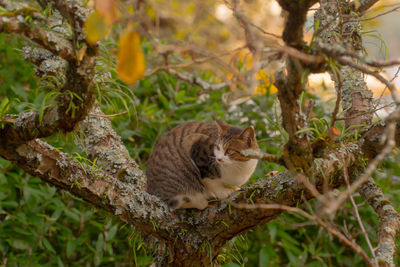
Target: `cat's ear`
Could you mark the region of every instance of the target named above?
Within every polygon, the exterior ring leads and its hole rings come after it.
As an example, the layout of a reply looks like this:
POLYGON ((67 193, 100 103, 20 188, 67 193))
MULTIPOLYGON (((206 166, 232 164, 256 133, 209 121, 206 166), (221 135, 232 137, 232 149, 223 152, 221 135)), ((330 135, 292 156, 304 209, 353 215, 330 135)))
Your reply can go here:
POLYGON ((228 125, 221 121, 222 120, 216 119, 215 122, 218 129, 218 133, 220 134, 224 132, 224 131, 227 127, 228 125))
POLYGON ((252 126, 250 126, 246 128, 240 133, 239 137, 244 140, 248 141, 250 143, 254 141, 255 139, 255 134, 254 130, 252 126))

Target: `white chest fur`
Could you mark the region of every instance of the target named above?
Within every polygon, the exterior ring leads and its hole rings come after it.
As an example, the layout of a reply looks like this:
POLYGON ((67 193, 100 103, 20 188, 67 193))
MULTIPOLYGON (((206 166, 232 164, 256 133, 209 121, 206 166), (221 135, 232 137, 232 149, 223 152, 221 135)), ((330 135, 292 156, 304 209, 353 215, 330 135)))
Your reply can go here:
POLYGON ((221 178, 206 178, 202 179, 202 183, 203 183, 205 187, 204 196, 207 199, 216 198, 221 199, 225 199, 234 192, 238 190, 240 186, 247 182, 254 171, 256 167, 258 161, 254 159, 244 162, 234 162, 234 164, 220 164, 221 178))
POLYGON ((228 185, 240 186, 246 183, 249 179, 251 175, 254 171, 256 167, 258 160, 254 159, 253 159, 243 162, 236 161, 234 164, 222 164, 220 165, 221 175, 221 182, 222 182, 228 185))

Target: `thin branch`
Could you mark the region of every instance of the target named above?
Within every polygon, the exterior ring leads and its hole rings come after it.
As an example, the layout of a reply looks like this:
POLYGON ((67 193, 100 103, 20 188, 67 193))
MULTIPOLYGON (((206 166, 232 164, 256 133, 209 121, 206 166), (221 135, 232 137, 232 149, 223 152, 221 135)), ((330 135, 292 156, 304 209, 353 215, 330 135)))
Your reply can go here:
POLYGON ((378 73, 369 69, 368 68, 367 66, 355 63, 355 62, 347 58, 343 57, 337 57, 336 60, 340 63, 344 65, 347 65, 359 70, 364 73, 367 74, 374 76, 375 78, 388 87, 391 93, 393 98, 396 103, 400 103, 400 96, 393 84, 391 83, 381 75, 378 73))
POLYGON ((391 103, 389 104, 388 104, 370 111, 359 113, 353 116, 345 117, 340 117, 336 118, 336 121, 343 120, 348 120, 356 118, 365 114, 371 113, 375 113, 375 112, 380 110, 394 105, 395 104, 391 103))
POLYGON ((302 51, 290 46, 284 45, 280 45, 275 47, 273 47, 277 50, 292 57, 297 59, 306 64, 319 64, 325 61, 323 57, 319 55, 313 55, 305 53, 302 51))
POLYGON ((331 123, 330 127, 330 131, 331 133, 333 129, 336 121, 337 120, 337 116, 339 109, 340 104, 342 96, 342 80, 340 74, 340 72, 335 72, 336 76, 337 84, 337 97, 334 110, 333 110, 331 123))
POLYGON ((273 37, 280 39, 283 37, 274 33, 271 33, 266 31, 261 27, 257 25, 252 22, 249 22, 249 24, 255 28, 263 33, 263 34, 272 36, 273 37))
POLYGON ((365 21, 372 20, 377 18, 391 13, 398 10, 399 8, 400 10, 400 7, 396 7, 392 9, 387 11, 383 12, 371 17, 354 20, 348 20, 344 21, 344 23, 355 22, 365 21))
POLYGON ((253 55, 256 55, 260 53, 261 48, 261 44, 258 36, 253 31, 250 26, 253 26, 250 22, 245 16, 239 9, 239 0, 233 0, 231 5, 230 2, 229 4, 226 0, 224 1, 226 5, 226 6, 232 10, 234 16, 237 20, 244 31, 246 40, 246 45, 247 47, 253 55))
MULTIPOLYGON (((213 59, 214 59, 228 55, 244 49, 246 48, 245 46, 241 46, 230 51, 222 53, 218 55, 213 55, 202 57, 204 58, 195 59, 189 62, 186 62, 178 64, 164 65, 156 67, 145 74, 144 77, 148 77, 152 75, 160 70, 166 70, 180 68, 186 68, 191 66, 195 64, 199 64, 207 62, 213 59)), ((238 76, 239 79, 244 80, 244 79, 240 77, 236 71, 234 71, 235 75, 238 76)))
POLYGON ((336 200, 332 202, 325 210, 326 214, 333 214, 345 201, 349 195, 354 193, 363 183, 365 183, 376 169, 378 165, 392 150, 396 146, 395 137, 396 125, 395 121, 391 120, 390 117, 396 117, 400 111, 400 107, 398 107, 389 117, 388 121, 388 125, 386 129, 386 136, 385 134, 386 141, 386 145, 378 155, 370 162, 362 175, 354 182, 353 182, 348 190, 344 191, 338 196, 336 200))
POLYGON ((212 91, 215 91, 220 90, 226 88, 230 86, 228 83, 224 82, 216 84, 211 84, 207 82, 199 77, 194 75, 188 75, 177 71, 172 69, 167 69, 166 72, 173 75, 178 78, 191 84, 199 86, 203 88, 203 90, 199 92, 199 95, 212 91))
POLYGON ((113 114, 102 114, 88 113, 89 116, 96 117, 108 118, 112 118, 118 116, 123 115, 128 113, 128 111, 124 111, 119 113, 113 114))
POLYGON ((305 217, 310 220, 315 221, 322 227, 326 229, 330 233, 335 236, 343 243, 352 249, 357 253, 362 256, 362 257, 369 267, 377 267, 373 263, 368 256, 360 246, 354 242, 351 241, 347 238, 340 232, 332 226, 323 221, 321 218, 315 215, 312 215, 299 208, 278 204, 236 204, 232 203, 230 204, 235 205, 239 208, 248 209, 263 209, 282 210, 297 213, 305 217))
POLYGON ((259 159, 259 160, 271 162, 279 164, 283 166, 285 166, 285 164, 282 158, 282 157, 269 154, 265 153, 260 150, 250 149, 246 149, 239 152, 244 156, 248 158, 255 159, 259 159))
MULTIPOLYGON (((356 218, 366 241, 376 265, 378 266, 378 262, 376 257, 375 252, 373 248, 367 232, 366 231, 360 216, 359 213, 357 205, 352 195, 353 194, 349 194, 350 201, 352 204, 354 212, 356 218)), ((347 187, 348 191, 350 189, 350 185, 349 178, 348 169, 345 163, 343 163, 344 170, 343 171, 345 180, 347 187)))
POLYGON ((361 0, 357 2, 359 3, 359 7, 354 10, 361 13, 367 12, 366 11, 370 8, 377 2, 379 1, 377 0, 361 0))
POLYGON ((337 45, 328 44, 324 44, 320 42, 317 42, 319 48, 325 53, 332 57, 338 59, 336 58, 342 57, 344 61, 346 59, 342 56, 347 56, 358 59, 361 62, 371 67, 376 67, 380 68, 389 67, 393 66, 400 65, 400 58, 387 60, 376 60, 368 58, 359 53, 349 50, 337 45))

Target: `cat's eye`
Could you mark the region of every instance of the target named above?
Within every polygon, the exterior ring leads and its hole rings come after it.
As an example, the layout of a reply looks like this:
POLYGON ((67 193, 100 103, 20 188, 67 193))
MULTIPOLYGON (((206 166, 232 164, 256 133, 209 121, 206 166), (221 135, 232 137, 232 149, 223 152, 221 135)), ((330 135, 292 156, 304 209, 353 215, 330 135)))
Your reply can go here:
POLYGON ((232 149, 227 149, 226 152, 228 154, 232 154, 236 153, 236 151, 232 149))

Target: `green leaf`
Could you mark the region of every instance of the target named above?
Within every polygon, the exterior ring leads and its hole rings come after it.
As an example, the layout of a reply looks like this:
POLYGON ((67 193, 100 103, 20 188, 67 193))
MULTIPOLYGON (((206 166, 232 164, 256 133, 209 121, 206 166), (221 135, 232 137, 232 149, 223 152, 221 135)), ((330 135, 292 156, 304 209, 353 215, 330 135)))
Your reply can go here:
POLYGON ((64 267, 64 265, 60 257, 58 255, 57 258, 57 263, 58 267, 64 267))
POLYGON ((167 98, 160 92, 159 91, 158 96, 163 105, 166 110, 169 110, 170 109, 170 105, 167 98))
POLYGON ((271 262, 277 257, 277 254, 272 247, 266 246, 268 247, 263 247, 259 252, 259 266, 270 266, 271 262))
POLYGON ((98 238, 96 244, 96 251, 94 259, 94 262, 96 266, 100 265, 100 264, 102 261, 103 255, 104 237, 103 233, 99 233, 98 238))
POLYGON ((16 248, 14 249, 24 250, 28 249, 30 246, 30 245, 27 241, 18 239, 13 239, 15 240, 8 240, 8 241, 12 247, 16 248))
POLYGON ((76 221, 76 222, 80 222, 80 219, 78 215, 71 211, 67 209, 65 210, 64 211, 65 215, 70 218, 76 221))
POLYGON ((112 226, 108 232, 107 233, 106 237, 106 241, 110 241, 110 240, 114 239, 115 236, 117 232, 118 228, 119 225, 117 224, 113 226, 112 226))
POLYGON ((43 238, 42 240, 43 244, 47 250, 51 252, 52 253, 56 254, 56 252, 50 243, 46 238, 43 238))
POLYGON ((9 107, 9 100, 6 96, 2 101, 0 105, 0 116, 1 116, 6 113, 9 107))
POLYGON ((66 248, 66 253, 67 257, 70 257, 73 252, 74 252, 76 247, 76 243, 72 240, 68 240, 66 248))
POLYGON ((271 243, 274 244, 276 239, 277 231, 278 229, 276 224, 274 223, 270 223, 269 225, 268 223, 268 227, 270 236, 271 243))

